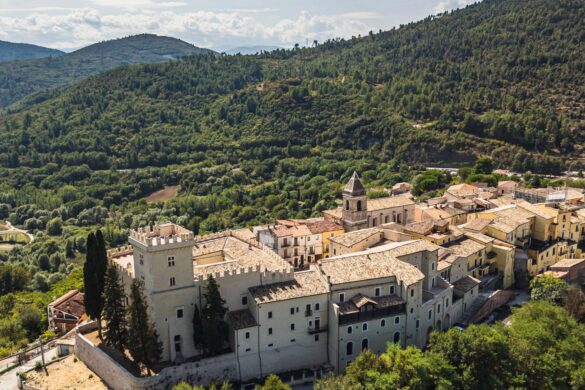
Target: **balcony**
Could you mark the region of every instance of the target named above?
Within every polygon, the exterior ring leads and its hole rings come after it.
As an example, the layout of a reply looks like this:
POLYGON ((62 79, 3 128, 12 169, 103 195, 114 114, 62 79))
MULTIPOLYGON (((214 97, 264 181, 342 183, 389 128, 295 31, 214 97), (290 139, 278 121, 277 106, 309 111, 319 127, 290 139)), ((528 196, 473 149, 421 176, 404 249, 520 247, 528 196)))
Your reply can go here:
POLYGON ((346 314, 340 314, 339 319, 339 325, 346 325, 361 322, 367 321, 375 319, 404 314, 406 313, 406 304, 398 304, 400 305, 395 305, 377 309, 346 314))
POLYGON ((309 334, 314 334, 326 332, 328 331, 328 326, 324 325, 326 326, 312 327, 308 327, 307 329, 309 334))
POLYGON ((305 310, 305 317, 309 317, 313 315, 313 311, 311 310, 305 310))

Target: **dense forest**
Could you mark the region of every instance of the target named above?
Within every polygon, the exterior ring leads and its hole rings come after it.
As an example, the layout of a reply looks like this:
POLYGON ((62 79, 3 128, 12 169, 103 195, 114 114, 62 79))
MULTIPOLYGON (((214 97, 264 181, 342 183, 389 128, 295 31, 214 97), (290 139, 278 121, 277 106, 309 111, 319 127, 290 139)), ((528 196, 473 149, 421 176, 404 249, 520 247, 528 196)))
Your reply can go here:
MULTIPOLYGON (((122 65, 166 61, 186 56, 212 52, 208 50, 199 48, 178 39, 150 34, 142 34, 123 38, 97 43, 69 53, 65 53, 54 50, 36 47, 37 55, 29 54, 30 59, 16 58, 12 61, 0 62, 0 107, 5 107, 18 101, 28 95, 26 99, 15 106, 16 109, 21 109, 59 94, 61 87, 66 87, 91 75, 97 74, 122 65), (41 56, 40 48, 50 53, 41 56)), ((14 46, 6 47, 0 41, 0 60, 6 50, 6 58, 10 54, 8 50, 14 46)), ((19 53, 27 49, 27 44, 24 48, 18 45, 19 53)))
MULTIPOLYGON (((33 95, 0 117, 0 218, 35 235, 32 243, 0 252, 0 354, 9 353, 38 335, 45 323, 43 305, 63 290, 59 286, 81 286, 78 270, 85 255, 85 239, 89 231, 101 226, 109 246, 123 245, 130 228, 171 220, 199 233, 264 223, 279 218, 310 217, 335 206, 343 185, 356 169, 370 190, 377 191, 402 181, 412 181, 416 196, 434 196, 451 182, 481 179, 493 184, 498 178, 472 164, 480 157, 493 159, 493 167, 525 172, 560 174, 565 168, 580 169, 581 143, 585 134, 583 103, 585 95, 585 2, 572 0, 488 0, 464 9, 375 34, 251 56, 204 54, 165 63, 126 65, 86 79, 66 89, 49 90, 45 96, 33 95), (163 202, 147 202, 145 197, 168 186, 179 186, 178 196, 163 202), (467 166, 460 178, 424 167, 431 164, 467 166), (14 339, 15 329, 28 327, 32 309, 38 325, 23 338, 14 339), (44 295, 31 306, 29 294, 44 295)), ((538 175, 526 174, 528 185, 544 184, 538 175)), ((0 79, 9 81, 11 73, 0 73, 0 79)))

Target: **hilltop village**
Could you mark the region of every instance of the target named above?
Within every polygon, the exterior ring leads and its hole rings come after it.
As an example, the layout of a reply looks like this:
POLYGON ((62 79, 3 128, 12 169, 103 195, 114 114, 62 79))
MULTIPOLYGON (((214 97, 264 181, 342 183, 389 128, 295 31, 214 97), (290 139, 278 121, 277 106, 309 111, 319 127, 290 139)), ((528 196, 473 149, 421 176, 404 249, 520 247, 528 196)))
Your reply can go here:
POLYGON ((150 317, 162 342, 162 360, 170 364, 155 377, 136 378, 123 372, 109 360, 81 334, 77 338, 77 355, 112 388, 155 386, 196 378, 201 384, 219 378, 242 382, 274 373, 302 373, 317 378, 326 372, 343 373, 347 365, 366 349, 379 353, 384 351, 388 342, 425 347, 432 332, 479 321, 497 307, 514 298, 512 288, 525 289, 530 279, 545 273, 568 281, 580 277, 583 267, 581 239, 585 226, 585 201, 583 191, 574 189, 526 189, 511 181, 500 181, 497 188, 468 184, 453 185, 440 197, 415 204, 408 183, 400 183, 388 190, 388 196, 370 200, 358 174, 354 172, 344 189, 339 208, 325 211, 320 218, 282 220, 249 229, 240 229, 199 236, 176 224, 166 223, 131 231, 128 246, 108 251, 108 261, 116 266, 122 278, 127 297, 133 279, 141 278, 150 309, 150 317), (224 354, 200 359, 201 351, 194 341, 193 313, 205 304, 205 285, 211 277, 216 281, 227 309, 224 319, 229 329, 224 354))

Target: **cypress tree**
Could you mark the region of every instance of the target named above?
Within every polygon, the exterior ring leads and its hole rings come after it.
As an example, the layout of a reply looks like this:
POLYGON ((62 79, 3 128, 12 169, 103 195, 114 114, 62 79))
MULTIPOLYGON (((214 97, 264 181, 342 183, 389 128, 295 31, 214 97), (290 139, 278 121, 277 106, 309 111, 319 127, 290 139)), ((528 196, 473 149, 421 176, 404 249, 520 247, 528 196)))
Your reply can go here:
POLYGON ((114 266, 109 266, 106 273, 103 297, 104 304, 103 307, 103 317, 106 323, 105 337, 106 343, 113 346, 122 352, 127 344, 128 332, 127 334, 124 299, 124 291, 119 278, 117 270, 114 266))
POLYGON ((203 323, 204 345, 208 353, 215 354, 220 353, 223 349, 224 342, 227 337, 227 325, 223 319, 227 310, 225 306, 225 300, 222 299, 219 290, 219 285, 213 277, 209 274, 206 285, 206 292, 204 293, 205 305, 202 311, 203 323))
POLYGON ((194 343, 196 347, 201 348, 203 345, 204 340, 203 327, 201 315, 199 309, 196 304, 194 308, 193 323, 193 335, 194 343))
POLYGON ((135 278, 132 283, 131 288, 131 301, 128 308, 128 349, 134 361, 138 365, 142 364, 146 367, 149 374, 151 366, 160 361, 162 352, 162 345, 158 339, 158 335, 153 325, 148 316, 148 306, 143 291, 143 282, 135 278))
POLYGON ((101 297, 98 289, 97 280, 95 276, 96 272, 97 243, 95 235, 92 231, 87 238, 87 243, 86 260, 84 264, 84 304, 86 312, 91 319, 96 319, 101 311, 101 304, 100 306, 101 297))

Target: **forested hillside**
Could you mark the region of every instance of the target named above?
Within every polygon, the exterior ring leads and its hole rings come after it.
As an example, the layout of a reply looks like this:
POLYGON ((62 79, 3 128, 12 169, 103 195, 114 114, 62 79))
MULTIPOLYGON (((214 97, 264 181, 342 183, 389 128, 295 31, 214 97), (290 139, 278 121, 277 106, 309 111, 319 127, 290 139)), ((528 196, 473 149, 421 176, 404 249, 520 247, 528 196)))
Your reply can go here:
POLYGON ((114 40, 97 43, 58 57, 39 58, 26 61, 12 61, 0 63, 0 107, 5 107, 32 93, 37 93, 28 99, 27 104, 38 102, 58 94, 53 89, 70 85, 88 76, 100 73, 125 64, 159 62, 186 56, 211 52, 206 49, 202 49, 177 39, 149 34, 143 34, 114 40))
MULTIPOLYGON (((389 31, 347 40, 331 40, 310 48, 298 48, 251 56, 228 56, 211 53, 158 64, 126 65, 86 79, 48 98, 33 95, 14 113, 0 117, 0 217, 35 234, 35 242, 0 254, 0 355, 23 344, 12 323, 22 319, 23 290, 51 291, 61 284, 79 283, 73 272, 84 257, 86 233, 100 225, 110 246, 122 245, 129 229, 169 220, 200 233, 263 223, 279 218, 305 218, 335 206, 343 184, 356 169, 369 189, 388 187, 400 181, 412 181, 417 194, 442 188, 454 178, 436 170, 420 174, 426 164, 472 165, 479 156, 491 156, 497 168, 559 174, 568 166, 579 170, 585 130, 585 2, 578 0, 486 0, 476 5, 389 31), (178 196, 165 202, 146 203, 146 196, 169 185, 180 187, 178 196)), ((0 63, 0 84, 21 92, 54 76, 65 85, 78 77, 84 57, 78 55, 67 72, 50 64, 70 56, 48 60, 38 80, 13 82, 15 75, 34 73, 32 68, 3 68, 0 63)), ((39 301, 36 317, 44 315, 39 301)), ((120 58, 107 62, 113 67, 120 58)))
POLYGON ((55 57, 64 54, 62 51, 43 47, 35 45, 22 43, 15 43, 3 41, 0 41, 0 62, 5 61, 9 61, 29 59, 39 58, 52 56, 55 57))

